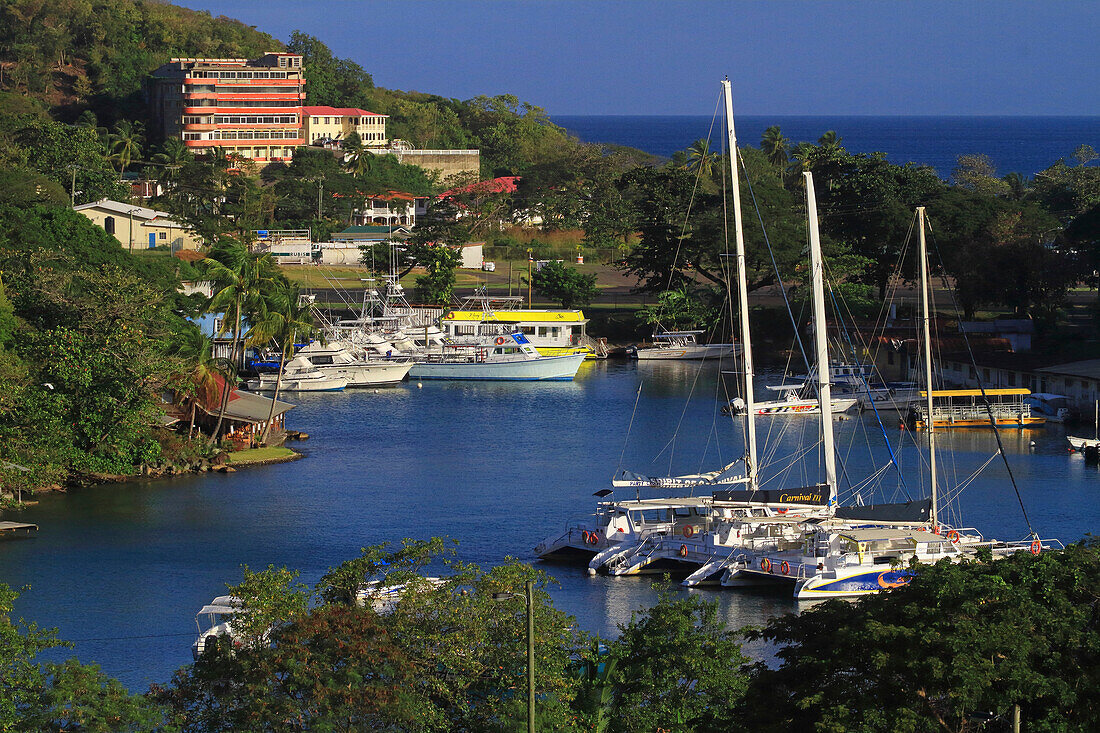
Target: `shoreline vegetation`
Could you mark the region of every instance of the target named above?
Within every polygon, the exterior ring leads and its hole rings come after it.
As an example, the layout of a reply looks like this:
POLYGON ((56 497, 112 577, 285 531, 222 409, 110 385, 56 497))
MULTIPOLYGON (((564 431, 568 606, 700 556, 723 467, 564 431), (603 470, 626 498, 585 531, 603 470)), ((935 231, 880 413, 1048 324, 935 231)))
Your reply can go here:
POLYGON ((10 617, 17 593, 0 584, 0 631, 5 661, 0 726, 6 729, 205 733, 216 731, 388 730, 413 732, 522 730, 526 710, 527 660, 522 650, 530 612, 535 671, 533 716, 539 730, 618 733, 627 731, 848 730, 866 733, 1006 730, 1015 716, 1031 731, 1095 730, 1100 724, 1094 696, 1100 687, 1099 640, 1093 589, 1100 580, 1100 551, 1092 540, 1057 551, 915 567, 909 585, 852 601, 831 600, 771 620, 764 627, 729 630, 719 616, 717 602, 669 590, 668 580, 658 581, 659 601, 635 612, 611 640, 589 635, 555 606, 548 591, 554 580, 543 570, 508 558, 488 570, 461 560, 456 543, 437 538, 362 548, 360 555, 330 569, 310 588, 289 568, 242 569, 240 583, 226 585, 236 603, 230 632, 207 638, 196 661, 145 693, 132 694, 93 664, 37 662, 39 652, 66 646, 53 631, 10 617), (752 659, 745 645, 777 649, 772 659, 752 659), (372 591, 398 587, 395 598, 382 603, 372 591))
MULTIPOLYGON (((342 230, 371 197, 398 190, 434 200, 403 248, 365 247, 361 262, 379 275, 395 265, 419 304, 447 305, 471 280, 457 270, 460 245, 481 240, 499 261, 564 260, 531 277, 539 301, 593 308, 604 336, 640 339, 657 326, 727 333, 723 177, 730 160, 702 139, 666 160, 619 146, 580 143, 551 122, 543 110, 508 94, 463 100, 376 87, 368 71, 299 31, 285 43, 236 21, 145 0, 51 1, 0 6, 0 494, 30 493, 86 477, 141 478, 294 460, 276 416, 244 430, 225 415, 246 347, 272 348, 284 356, 314 328, 293 273, 252 248, 256 230, 309 228, 318 240, 342 230), (478 148, 482 170, 453 180, 366 150, 354 134, 338 150, 298 147, 292 161, 257 170, 251 160, 220 154, 196 158, 180 140, 157 140, 141 91, 148 74, 171 57, 251 57, 282 48, 302 55, 309 104, 366 108, 389 116, 390 134, 420 148, 478 148), (130 201, 129 174, 161 184, 164 192, 148 203, 190 228, 205 243, 199 258, 181 259, 165 247, 133 251, 71 207, 104 199, 130 201), (203 315, 219 316, 232 353, 223 359, 194 322, 203 315), (213 282, 214 297, 181 294, 181 283, 213 282), (515 188, 470 185, 497 178, 514 178, 515 188)), ((242 583, 229 587, 246 605, 233 621, 242 645, 225 643, 146 695, 133 695, 94 665, 40 663, 38 653, 64 645, 54 632, 11 617, 16 592, 0 587, 0 729, 114 731, 335 730, 513 730, 523 718, 522 591, 529 580, 536 587, 537 716, 543 729, 586 730, 984 730, 1019 706, 1035 730, 1098 730, 1100 556, 1092 540, 1061 551, 918 568, 910 585, 852 603, 829 601, 756 630, 730 631, 719 622, 714 605, 693 596, 668 594, 606 641, 583 634, 549 599, 546 573, 508 558, 488 571, 460 561, 444 540, 409 541, 399 548, 371 547, 306 588, 292 569, 242 570, 242 583), (390 615, 354 601, 366 582, 405 583, 409 591, 390 615), (741 652, 743 641, 775 645, 777 665, 752 662, 741 652), (427 571, 448 573, 440 586, 425 580, 427 571)), ((1100 304, 1070 301, 1074 288, 1097 285, 1100 271, 1100 170, 1095 149, 1083 144, 1033 178, 996 170, 980 150, 960 158, 949 182, 920 166, 890 164, 882 154, 851 154, 837 130, 795 142, 775 125, 742 150, 743 208, 759 212, 764 227, 746 230, 750 294, 755 304, 783 289, 796 305, 806 298, 801 173, 811 171, 818 184, 823 244, 836 296, 856 319, 878 312, 890 288, 913 279, 913 256, 903 248, 915 205, 925 205, 933 222, 936 274, 955 285, 964 318, 1006 313, 1035 323, 1034 351, 1100 357, 1097 326, 1100 304)), ((758 319, 778 344, 789 331, 785 313, 764 311, 758 319)))

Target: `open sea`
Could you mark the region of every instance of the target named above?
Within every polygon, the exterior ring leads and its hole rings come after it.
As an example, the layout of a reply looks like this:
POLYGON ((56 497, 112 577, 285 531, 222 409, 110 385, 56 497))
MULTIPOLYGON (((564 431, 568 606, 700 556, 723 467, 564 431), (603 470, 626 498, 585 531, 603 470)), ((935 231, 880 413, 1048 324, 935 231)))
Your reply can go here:
MULTIPOLYGON (((793 142, 816 142, 823 132, 834 129, 841 138, 841 144, 851 153, 884 152, 890 162, 901 165, 910 162, 931 166, 945 179, 951 175, 960 154, 986 154, 994 161, 999 176, 1014 172, 1030 177, 1062 158, 1075 165, 1073 154, 1078 145, 1088 144, 1100 151, 1100 117, 826 116, 742 116, 735 119, 739 144, 758 147, 765 128, 778 124, 785 136, 793 142)), ((718 149, 724 136, 724 120, 701 116, 554 116, 551 120, 586 142, 626 145, 666 158, 688 147, 697 139, 710 139, 712 148, 718 149)))
MULTIPOLYGON (((291 395, 288 425, 313 436, 297 446, 307 454, 304 460, 219 474, 204 474, 97 487, 41 497, 39 505, 2 517, 40 524, 35 538, 0 542, 0 581, 24 590, 16 613, 47 627, 56 626, 76 647, 51 656, 94 661, 135 691, 169 679, 175 669, 189 662, 197 609, 240 579, 242 563, 256 569, 272 564, 299 569, 308 584, 370 543, 440 535, 458 539, 460 558, 489 566, 510 555, 534 563, 533 545, 595 507, 593 492, 607 487, 619 466, 648 475, 695 472, 722 466, 743 452, 740 426, 720 415, 718 367, 709 363, 586 362, 573 383, 409 383, 386 389, 291 395)), ((1033 526, 1044 536, 1071 542, 1100 527, 1100 469, 1067 452, 1061 425, 1003 433, 1033 526)), ((588 577, 581 567, 541 565, 561 583, 552 593, 557 606, 575 616, 580 627, 606 636, 656 598, 649 578, 588 577)), ((995 461, 953 502, 950 516, 993 537, 1016 540, 1028 532, 1003 466, 995 461)), ((859 481, 887 460, 883 433, 868 415, 836 421, 845 481, 859 481)), ((735 628, 800 608, 787 594, 706 589, 689 591, 719 601, 722 616, 735 628)), ((954 487, 995 455, 994 437, 986 430, 940 433, 940 464, 954 487)), ((763 454, 779 464, 816 440, 817 422, 806 415, 757 419, 763 454)), ((886 471, 877 496, 884 500, 924 495, 923 457, 910 446, 897 448, 902 472, 886 471)), ((807 486, 820 478, 817 455, 811 450, 776 486, 807 486)), ((904 436, 888 418, 886 431, 897 446, 904 436)), ((774 373, 762 375, 756 387, 778 383, 774 373)))

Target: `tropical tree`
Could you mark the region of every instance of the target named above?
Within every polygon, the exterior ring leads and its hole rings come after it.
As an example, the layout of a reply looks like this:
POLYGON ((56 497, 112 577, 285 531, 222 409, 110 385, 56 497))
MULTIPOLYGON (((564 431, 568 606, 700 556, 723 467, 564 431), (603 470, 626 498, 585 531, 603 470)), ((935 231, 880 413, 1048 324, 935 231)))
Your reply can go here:
POLYGON ((168 138, 162 146, 161 151, 152 156, 152 161, 163 166, 163 171, 159 177, 166 182, 174 182, 181 167, 194 159, 194 155, 181 139, 175 138, 168 138))
MULTIPOLYGON (((298 286, 290 283, 276 282, 263 299, 263 310, 249 331, 246 345, 253 346, 265 345, 272 341, 280 348, 281 356, 280 365, 286 365, 298 337, 306 335, 312 331, 313 325, 310 306, 303 304, 298 286)), ((260 438, 261 444, 266 444, 268 438, 276 404, 281 388, 283 371, 282 367, 277 375, 275 388, 266 423, 260 438)))
POLYGON ((188 436, 193 434, 198 401, 206 405, 212 404, 219 395, 219 387, 230 378, 233 371, 229 361, 213 356, 213 341, 196 328, 188 328, 181 334, 172 352, 184 359, 189 369, 185 382, 195 398, 192 403, 188 436))
POLYGON ((113 161, 119 165, 121 173, 125 173, 127 166, 134 160, 140 158, 142 147, 145 141, 144 126, 140 122, 123 119, 118 122, 109 138, 111 157, 113 161))
POLYGON ((597 276, 593 274, 585 274, 554 260, 546 264, 532 275, 532 285, 539 295, 559 302, 563 308, 569 309, 579 305, 588 305, 599 291, 596 285, 597 276))
MULTIPOLYGON (((214 284, 215 290, 205 307, 205 312, 223 314, 219 336, 233 331, 233 343, 230 360, 234 366, 240 363, 242 356, 242 332, 246 313, 258 311, 261 296, 269 290, 278 274, 270 254, 251 253, 236 240, 223 239, 203 262, 207 276, 214 284)), ((227 380, 222 390, 218 419, 210 441, 216 441, 220 433, 231 388, 227 380)))
POLYGON ((344 155, 344 165, 347 171, 358 177, 368 177, 373 169, 373 164, 375 156, 363 142, 357 132, 354 132, 342 141, 342 148, 344 155))
POLYGON ((763 133, 761 141, 761 150, 772 164, 782 169, 788 165, 789 159, 790 140, 783 135, 778 124, 768 127, 763 133))
POLYGON ((714 166, 718 156, 709 150, 709 142, 702 139, 698 139, 687 149, 687 168, 695 172, 703 177, 709 177, 713 174, 714 166))

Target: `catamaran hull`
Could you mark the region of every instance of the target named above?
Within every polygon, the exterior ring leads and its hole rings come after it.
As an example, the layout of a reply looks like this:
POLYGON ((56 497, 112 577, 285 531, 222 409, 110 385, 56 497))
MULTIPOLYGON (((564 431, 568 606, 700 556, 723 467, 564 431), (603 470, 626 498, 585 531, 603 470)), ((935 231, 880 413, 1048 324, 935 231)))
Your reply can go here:
POLYGON ((472 380, 495 381, 572 381, 585 357, 583 353, 569 355, 508 362, 467 362, 445 363, 425 362, 414 365, 409 373, 410 378, 424 380, 472 380))

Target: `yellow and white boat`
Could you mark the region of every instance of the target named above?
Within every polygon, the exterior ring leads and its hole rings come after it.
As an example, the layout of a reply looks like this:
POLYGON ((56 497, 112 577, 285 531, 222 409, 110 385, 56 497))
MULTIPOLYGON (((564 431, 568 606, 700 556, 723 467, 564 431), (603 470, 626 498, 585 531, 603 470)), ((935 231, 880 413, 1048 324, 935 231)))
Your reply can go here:
POLYGON ((542 356, 560 356, 585 352, 588 358, 601 358, 606 356, 606 348, 604 344, 588 337, 585 330, 588 320, 580 310, 530 309, 498 309, 465 307, 447 311, 440 320, 440 327, 446 337, 457 342, 465 340, 481 340, 505 336, 519 330, 542 356))

